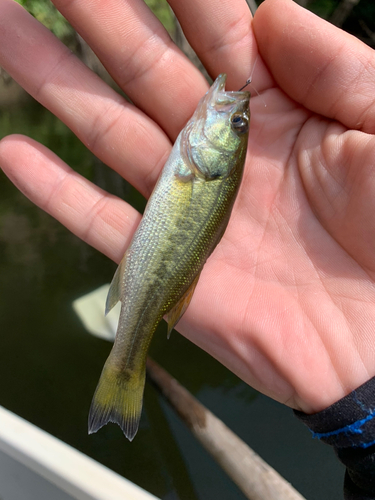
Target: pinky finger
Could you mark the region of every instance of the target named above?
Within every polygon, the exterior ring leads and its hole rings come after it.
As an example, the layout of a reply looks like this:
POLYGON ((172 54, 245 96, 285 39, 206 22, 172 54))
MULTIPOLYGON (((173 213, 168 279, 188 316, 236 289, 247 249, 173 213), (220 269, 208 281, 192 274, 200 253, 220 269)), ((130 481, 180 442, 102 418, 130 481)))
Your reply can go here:
POLYGON ((68 228, 71 232, 113 260, 119 262, 140 220, 140 214, 127 203, 99 188, 83 177, 78 174, 53 153, 45 147, 31 139, 20 135, 11 135, 0 141, 0 166, 8 177, 25 196, 68 228))

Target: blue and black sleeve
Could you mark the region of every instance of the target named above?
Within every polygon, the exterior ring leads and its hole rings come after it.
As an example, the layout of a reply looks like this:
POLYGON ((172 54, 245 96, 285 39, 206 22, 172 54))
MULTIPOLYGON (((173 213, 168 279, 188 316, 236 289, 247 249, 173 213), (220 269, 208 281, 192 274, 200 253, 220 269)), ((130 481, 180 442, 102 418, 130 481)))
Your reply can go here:
POLYGON ((344 486, 344 500, 375 500, 375 376, 366 383, 345 397, 319 413, 308 415, 298 411, 294 412, 298 418, 306 424, 312 432, 313 436, 334 447, 339 459, 346 467, 346 472, 344 486))

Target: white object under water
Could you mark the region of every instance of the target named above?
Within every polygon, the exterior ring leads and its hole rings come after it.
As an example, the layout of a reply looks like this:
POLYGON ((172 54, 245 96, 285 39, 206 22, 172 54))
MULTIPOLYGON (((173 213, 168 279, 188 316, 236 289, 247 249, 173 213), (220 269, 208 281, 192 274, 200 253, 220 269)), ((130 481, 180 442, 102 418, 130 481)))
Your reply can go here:
POLYGON ((115 337, 121 306, 120 301, 105 317, 104 310, 110 284, 106 284, 93 291, 77 299, 73 303, 73 308, 88 332, 96 336, 113 342, 115 337))

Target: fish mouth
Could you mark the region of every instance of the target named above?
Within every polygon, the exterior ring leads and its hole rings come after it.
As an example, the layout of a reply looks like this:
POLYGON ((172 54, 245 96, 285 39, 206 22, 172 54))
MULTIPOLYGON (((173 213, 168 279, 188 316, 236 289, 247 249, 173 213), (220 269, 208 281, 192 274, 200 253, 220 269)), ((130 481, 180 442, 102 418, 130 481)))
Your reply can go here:
POLYGON ((225 84, 227 79, 227 75, 223 73, 222 72, 216 79, 212 87, 214 91, 219 92, 225 92, 225 84))
POLYGON ((226 74, 222 73, 217 77, 207 95, 208 99, 206 100, 207 104, 215 107, 219 105, 232 103, 232 105, 236 103, 236 105, 240 107, 242 111, 248 108, 250 99, 250 92, 246 91, 229 91, 225 90, 225 86, 227 78, 226 74))
POLYGON ((249 110, 250 92, 246 91, 226 91, 225 87, 227 76, 226 74, 222 73, 216 79, 206 94, 202 98, 191 120, 199 120, 206 119, 209 110, 230 115, 237 112, 249 115, 249 110))
POLYGON ((225 90, 225 86, 227 78, 227 76, 225 73, 221 73, 216 79, 211 88, 213 96, 214 96, 220 93, 224 94, 237 100, 250 100, 250 92, 241 90, 237 91, 229 91, 225 90))

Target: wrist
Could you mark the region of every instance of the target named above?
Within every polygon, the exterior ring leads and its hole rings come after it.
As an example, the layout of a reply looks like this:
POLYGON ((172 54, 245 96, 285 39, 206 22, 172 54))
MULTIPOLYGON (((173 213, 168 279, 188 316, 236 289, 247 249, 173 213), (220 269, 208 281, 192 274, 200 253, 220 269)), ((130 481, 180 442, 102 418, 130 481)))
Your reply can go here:
POLYGON ((304 394, 296 397, 296 405, 295 409, 308 415, 318 413, 328 408, 349 395, 358 388, 367 383, 375 374, 364 373, 360 376, 353 377, 349 380, 342 381, 337 377, 328 384, 325 384, 319 387, 318 385, 310 387, 304 394))

